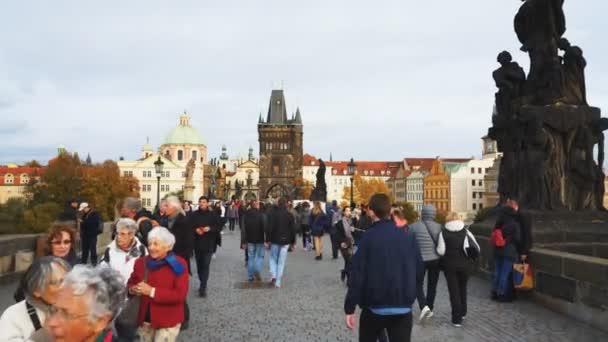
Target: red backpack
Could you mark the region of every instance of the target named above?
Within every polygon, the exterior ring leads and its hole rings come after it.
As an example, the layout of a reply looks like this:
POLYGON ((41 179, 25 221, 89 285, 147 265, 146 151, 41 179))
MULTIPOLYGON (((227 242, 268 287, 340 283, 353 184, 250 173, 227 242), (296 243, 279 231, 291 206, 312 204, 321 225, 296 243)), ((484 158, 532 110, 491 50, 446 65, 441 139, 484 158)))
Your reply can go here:
POLYGON ((491 234, 490 239, 491 244, 495 247, 503 247, 506 245, 506 241, 503 236, 502 229, 502 227, 494 227, 491 234))

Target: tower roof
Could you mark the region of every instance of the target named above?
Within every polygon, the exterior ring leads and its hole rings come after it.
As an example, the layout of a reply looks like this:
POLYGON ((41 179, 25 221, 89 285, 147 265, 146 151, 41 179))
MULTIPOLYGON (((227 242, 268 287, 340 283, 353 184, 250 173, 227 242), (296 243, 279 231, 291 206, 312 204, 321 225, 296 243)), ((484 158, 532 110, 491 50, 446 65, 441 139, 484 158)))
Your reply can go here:
POLYGON ((294 123, 297 124, 302 124, 302 120, 300 111, 299 106, 296 111, 296 113, 294 123))
POLYGON ((269 124, 288 124, 286 105, 285 104, 284 90, 272 90, 269 105, 268 113, 266 123, 269 124))

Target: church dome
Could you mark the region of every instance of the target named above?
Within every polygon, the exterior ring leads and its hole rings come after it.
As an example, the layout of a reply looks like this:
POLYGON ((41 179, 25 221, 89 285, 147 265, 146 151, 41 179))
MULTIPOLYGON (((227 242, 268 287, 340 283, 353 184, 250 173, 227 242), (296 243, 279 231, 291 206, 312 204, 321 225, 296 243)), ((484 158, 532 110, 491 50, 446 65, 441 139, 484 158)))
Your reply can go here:
POLYGON ((180 122, 178 126, 172 129, 165 139, 163 145, 205 145, 204 141, 202 137, 196 129, 190 125, 190 118, 185 111, 184 114, 180 116, 180 122))

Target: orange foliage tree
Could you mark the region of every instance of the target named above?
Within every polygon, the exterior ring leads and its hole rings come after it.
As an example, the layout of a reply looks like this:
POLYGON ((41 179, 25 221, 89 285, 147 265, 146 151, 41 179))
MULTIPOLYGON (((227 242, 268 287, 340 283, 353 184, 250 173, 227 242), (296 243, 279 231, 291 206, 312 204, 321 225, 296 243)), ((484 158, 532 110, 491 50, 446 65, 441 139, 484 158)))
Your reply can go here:
MULTIPOLYGON (((353 187, 354 187, 353 195, 353 199, 356 204, 368 203, 371 196, 377 193, 383 193, 388 195, 393 200, 392 195, 388 187, 384 181, 380 179, 376 178, 364 178, 359 175, 355 175, 353 187)), ((342 199, 350 202, 350 198, 351 188, 350 184, 344 187, 343 195, 342 199)))

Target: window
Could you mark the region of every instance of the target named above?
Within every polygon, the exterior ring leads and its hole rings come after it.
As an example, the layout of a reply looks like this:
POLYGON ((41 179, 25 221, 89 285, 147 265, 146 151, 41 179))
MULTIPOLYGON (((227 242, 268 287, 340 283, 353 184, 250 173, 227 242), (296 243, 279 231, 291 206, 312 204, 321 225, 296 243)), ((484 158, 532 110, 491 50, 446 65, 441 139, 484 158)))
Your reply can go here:
POLYGON ((479 203, 479 208, 480 210, 483 209, 483 204, 481 203, 479 203))
POLYGON ((6 174, 5 177, 5 184, 13 184, 14 182, 14 176, 11 174, 6 174))
POLYGON ((29 182, 29 176, 26 174, 22 174, 20 178, 20 184, 28 184, 29 182))
POLYGON ((479 186, 482 186, 483 185, 483 181, 481 180, 479 180, 478 183, 479 186))
POLYGON ((132 171, 124 171, 123 174, 125 177, 132 177, 133 175, 132 171))
POLYGON ((482 168, 478 168, 478 173, 481 174, 482 174, 482 168))
POLYGON ((481 192, 479 192, 479 197, 480 199, 483 198, 483 193, 481 192))
POLYGON ((183 160, 183 152, 182 150, 178 150, 177 153, 177 158, 179 161, 183 160))
POLYGON ((144 178, 147 177, 147 171, 143 171, 142 173, 142 177, 144 178))
POLYGON ((196 160, 197 158, 197 151, 195 150, 193 151, 192 152, 192 159, 196 160))
POLYGON ((473 168, 471 168, 471 174, 474 174, 475 169, 473 168))
POLYGON ((475 186, 475 180, 472 180, 472 186, 475 186))
POLYGON ((477 210, 477 204, 475 203, 473 203, 472 208, 473 206, 473 210, 477 210))

